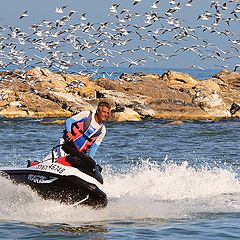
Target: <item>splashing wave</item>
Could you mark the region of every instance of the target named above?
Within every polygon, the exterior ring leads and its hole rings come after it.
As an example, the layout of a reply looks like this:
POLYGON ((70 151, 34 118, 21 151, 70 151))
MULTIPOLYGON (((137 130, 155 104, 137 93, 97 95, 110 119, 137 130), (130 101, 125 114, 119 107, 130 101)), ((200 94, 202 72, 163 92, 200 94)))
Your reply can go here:
POLYGON ((240 183, 234 171, 228 169, 218 168, 209 168, 207 165, 200 168, 194 168, 188 165, 188 161, 180 164, 172 163, 163 163, 160 165, 147 161, 143 161, 140 165, 133 167, 127 172, 121 172, 113 173, 111 166, 105 167, 103 174, 105 178, 103 189, 107 194, 109 199, 109 203, 107 207, 101 210, 94 210, 87 207, 80 207, 76 208, 58 203, 53 201, 45 201, 40 198, 26 186, 12 184, 10 181, 2 177, 0 179, 1 188, 0 201, 1 206, 0 213, 0 219, 30 222, 51 223, 73 223, 99 221, 121 220, 142 219, 170 219, 187 218, 198 214, 205 213, 240 212, 240 183))

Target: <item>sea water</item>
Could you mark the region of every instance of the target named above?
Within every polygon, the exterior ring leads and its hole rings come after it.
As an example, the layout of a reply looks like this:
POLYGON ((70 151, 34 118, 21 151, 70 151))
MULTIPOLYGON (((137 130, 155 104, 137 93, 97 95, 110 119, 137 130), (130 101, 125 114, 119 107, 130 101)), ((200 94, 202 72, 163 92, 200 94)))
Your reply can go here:
MULTIPOLYGON (((0 226, 1 239, 66 239, 70 238, 93 239, 195 239, 224 239, 240 237, 240 183, 238 171, 239 163, 239 144, 240 120, 217 121, 219 122, 204 121, 200 122, 186 121, 181 124, 171 124, 171 121, 159 120, 150 120, 141 122, 107 123, 107 135, 99 149, 95 159, 103 166, 104 184, 102 188, 108 195, 109 203, 105 209, 95 210, 88 207, 72 207, 52 201, 44 201, 26 186, 15 185, 5 178, 0 177, 0 217, 1 221, 0 226)), ((62 134, 63 126, 41 124, 42 119, 18 119, 12 120, 0 119, 1 157, 1 166, 26 166, 27 160, 40 160, 48 153, 62 134)))
MULTIPOLYGON (((95 159, 103 168, 104 184, 101 189, 108 195, 109 204, 105 209, 96 210, 84 206, 74 207, 53 201, 46 201, 37 196, 29 187, 15 184, 0 176, 0 233, 1 239, 205 239, 240 239, 240 173, 239 166, 240 120, 208 121, 184 121, 180 124, 174 124, 168 120, 145 120, 141 122, 106 123, 107 134, 96 155, 95 159)), ((63 126, 55 125, 45 125, 41 123, 53 119, 15 119, 11 120, 0 118, 0 151, 1 157, 0 166, 26 166, 27 160, 40 160, 49 152, 63 132, 63 126)))

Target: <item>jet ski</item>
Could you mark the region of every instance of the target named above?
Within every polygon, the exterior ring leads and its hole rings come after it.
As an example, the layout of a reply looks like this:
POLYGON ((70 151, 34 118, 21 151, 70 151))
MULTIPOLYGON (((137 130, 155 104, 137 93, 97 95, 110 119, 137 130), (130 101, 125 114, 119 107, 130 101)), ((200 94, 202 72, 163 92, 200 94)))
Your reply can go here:
POLYGON ((1 175, 13 180, 14 183, 19 184, 23 184, 28 186, 38 193, 38 195, 47 200, 49 199, 58 201, 76 206, 81 204, 90 206, 94 208, 99 208, 106 207, 107 203, 107 196, 100 188, 101 184, 103 184, 103 179, 101 173, 102 168, 91 158, 82 152, 79 159, 73 156, 60 157, 56 159, 52 158, 41 162, 28 162, 28 166, 23 168, 9 167, 1 167, 0 169, 1 175))

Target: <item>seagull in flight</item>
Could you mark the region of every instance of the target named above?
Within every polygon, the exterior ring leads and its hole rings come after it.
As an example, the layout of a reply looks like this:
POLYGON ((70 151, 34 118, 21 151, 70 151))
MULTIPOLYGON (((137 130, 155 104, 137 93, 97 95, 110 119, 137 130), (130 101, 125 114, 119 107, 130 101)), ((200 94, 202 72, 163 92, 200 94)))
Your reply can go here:
POLYGON ((80 20, 84 20, 82 21, 87 20, 86 13, 84 13, 80 16, 80 20))
POLYGON ((159 7, 158 4, 160 0, 158 0, 152 4, 151 7, 151 8, 156 9, 159 7))
POLYGON ((58 13, 64 13, 64 9, 68 6, 64 6, 60 7, 56 7, 56 8, 55 12, 58 13))
POLYGON ((189 0, 185 5, 189 7, 192 7, 193 6, 192 3, 193 0, 189 0))
POLYGON ((202 70, 206 70, 200 66, 194 65, 192 65, 187 68, 194 68, 202 70))
POLYGON ((239 67, 240 69, 240 64, 236 64, 235 69, 234 67, 234 72, 236 72, 239 67))
POLYGON ((119 4, 113 4, 110 8, 110 12, 115 13, 117 13, 117 9, 119 6, 119 4))
POLYGON ((142 63, 147 61, 143 58, 138 59, 134 60, 133 60, 129 57, 127 58, 123 57, 123 59, 127 61, 128 62, 129 62, 128 68, 129 67, 130 67, 134 65, 139 66, 139 65, 143 65, 144 64, 142 63))
POLYGON ((25 11, 21 14, 20 19, 21 19, 28 16, 28 14, 27 10, 25 11))
POLYGON ((143 0, 134 0, 133 5, 135 5, 142 1, 143 0))

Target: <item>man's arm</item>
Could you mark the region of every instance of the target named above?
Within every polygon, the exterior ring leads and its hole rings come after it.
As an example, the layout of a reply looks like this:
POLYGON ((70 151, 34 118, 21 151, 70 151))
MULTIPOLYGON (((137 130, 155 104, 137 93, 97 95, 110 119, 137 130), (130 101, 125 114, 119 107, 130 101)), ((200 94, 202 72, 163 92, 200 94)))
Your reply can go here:
POLYGON ((89 150, 89 154, 88 155, 92 158, 94 158, 96 152, 99 146, 96 142, 94 142, 89 150))
POLYGON ((106 134, 106 130, 105 126, 103 126, 101 134, 97 137, 96 141, 92 144, 88 152, 88 155, 93 158, 94 157, 97 150, 102 141, 106 134))
POLYGON ((71 117, 66 120, 64 126, 65 124, 65 130, 67 131, 66 136, 67 140, 69 140, 69 142, 72 138, 72 132, 71 134, 72 124, 74 123, 81 120, 82 119, 88 116, 89 115, 89 111, 83 111, 71 117))
POLYGON ((65 127, 66 131, 71 132, 71 128, 72 124, 76 122, 76 120, 72 117, 68 118, 65 122, 65 127))

